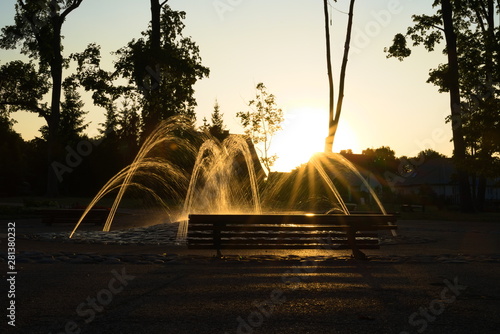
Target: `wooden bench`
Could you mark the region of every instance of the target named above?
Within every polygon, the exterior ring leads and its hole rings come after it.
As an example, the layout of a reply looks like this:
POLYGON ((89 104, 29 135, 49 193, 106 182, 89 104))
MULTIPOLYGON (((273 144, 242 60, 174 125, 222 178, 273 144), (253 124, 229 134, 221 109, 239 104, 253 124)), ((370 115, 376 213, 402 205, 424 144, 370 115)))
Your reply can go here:
MULTIPOLYGON (((58 224, 76 224, 84 212, 84 209, 42 209, 37 212, 41 215, 42 223, 47 225, 58 224)), ((105 222, 109 213, 109 209, 91 209, 87 214, 82 222, 84 224, 104 225, 105 222)))
POLYGON ((372 214, 362 214, 340 215, 330 214, 308 215, 283 215, 279 214, 253 215, 211 215, 189 214, 187 241, 188 248, 195 249, 217 249, 217 255, 221 256, 221 249, 351 249, 355 258, 360 259, 366 259, 365 254, 359 249, 379 249, 377 230, 396 230, 396 216, 392 215, 372 214))

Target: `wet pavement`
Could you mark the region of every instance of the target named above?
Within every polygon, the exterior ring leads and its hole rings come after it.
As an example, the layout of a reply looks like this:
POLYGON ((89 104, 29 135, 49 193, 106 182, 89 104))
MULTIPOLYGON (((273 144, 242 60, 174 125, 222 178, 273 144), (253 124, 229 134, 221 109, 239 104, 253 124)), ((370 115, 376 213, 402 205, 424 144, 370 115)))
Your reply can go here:
MULTIPOLYGON (((400 221, 399 238, 382 235, 382 249, 366 251, 370 262, 352 260, 348 251, 230 251, 221 259, 215 258, 212 251, 189 250, 184 245, 166 244, 113 244, 63 241, 59 237, 50 241, 34 237, 44 233, 67 233, 68 226, 43 227, 32 221, 17 221, 15 299, 7 296, 11 287, 6 260, 2 265, 2 297, 4 314, 1 326, 3 333, 280 333, 498 333, 500 301, 500 224, 494 223, 400 221), (8 303, 15 300, 15 327, 8 325, 8 303)), ((0 247, 7 248, 6 234, 1 236, 0 247)), ((2 259, 8 258, 6 249, 0 249, 2 259)))

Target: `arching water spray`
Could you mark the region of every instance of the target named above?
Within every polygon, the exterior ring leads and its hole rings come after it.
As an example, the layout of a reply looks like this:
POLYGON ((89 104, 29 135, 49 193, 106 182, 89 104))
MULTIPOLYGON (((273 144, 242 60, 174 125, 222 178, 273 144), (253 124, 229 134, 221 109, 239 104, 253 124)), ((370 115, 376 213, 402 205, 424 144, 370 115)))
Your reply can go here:
POLYGON ((220 214, 246 211, 255 214, 262 214, 258 185, 253 158, 246 140, 242 136, 232 135, 221 142, 213 138, 207 139, 199 149, 189 186, 183 209, 185 219, 181 221, 176 240, 181 241, 186 238, 187 230, 187 217, 189 213, 199 213, 220 214), (250 203, 248 203, 248 193, 252 194, 250 203), (243 177, 237 173, 244 174, 243 177))
MULTIPOLYGON (((162 180, 169 182, 187 182, 186 172, 167 161, 160 162, 147 157, 150 152, 161 144, 166 143, 174 143, 188 152, 194 152, 192 145, 186 140, 182 140, 174 134, 177 131, 185 131, 189 130, 190 121, 183 117, 174 117, 170 121, 161 123, 146 140, 132 163, 127 167, 123 169, 105 184, 87 207, 71 233, 70 238, 72 237, 90 210, 106 195, 112 191, 118 190, 118 193, 114 201, 102 231, 109 231, 119 205, 127 189, 136 183, 131 180, 142 173, 144 169, 159 168, 166 174, 161 176, 162 180)), ((162 199, 158 198, 152 189, 149 193, 158 200, 160 204, 165 205, 162 199)), ((152 177, 155 173, 146 173, 148 177, 152 177)), ((148 188, 142 186, 143 191, 148 188)))
MULTIPOLYGON (((349 172, 353 173, 363 184, 370 194, 376 203, 380 211, 384 215, 388 215, 381 201, 376 193, 365 178, 361 174, 354 165, 350 161, 340 154, 336 154, 332 153, 327 155, 327 158, 339 163, 342 166, 348 168, 349 172)), ((334 196, 340 196, 336 188, 328 176, 323 167, 324 163, 319 156, 314 156, 311 161, 323 178, 326 184, 328 184, 332 191, 337 195, 334 196)), ((342 208, 346 214, 349 214, 343 200, 338 201, 342 206, 342 208)), ((392 236, 397 236, 397 232, 395 230, 391 230, 392 236)))

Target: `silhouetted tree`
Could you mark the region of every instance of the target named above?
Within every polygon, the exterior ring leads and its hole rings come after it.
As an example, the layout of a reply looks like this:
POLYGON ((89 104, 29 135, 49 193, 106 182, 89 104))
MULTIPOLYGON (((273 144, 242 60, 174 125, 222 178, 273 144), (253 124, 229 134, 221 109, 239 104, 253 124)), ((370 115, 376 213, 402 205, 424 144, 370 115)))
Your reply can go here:
POLYGON ((140 143, 140 129, 141 125, 140 112, 140 106, 137 101, 131 100, 124 100, 121 110, 118 113, 118 123, 117 134, 120 139, 119 149, 122 151, 122 155, 128 163, 132 161, 139 149, 140 143))
POLYGON ((220 107, 216 99, 214 104, 214 108, 211 115, 211 124, 205 116, 203 119, 203 124, 199 129, 206 132, 222 141, 229 135, 229 131, 227 131, 223 121, 223 115, 220 111, 220 107))
POLYGON ((63 24, 70 13, 79 7, 83 0, 18 0, 16 6, 15 23, 10 26, 4 27, 0 36, 0 47, 4 49, 14 49, 21 45, 21 52, 38 61, 40 71, 49 73, 51 80, 51 92, 50 109, 41 108, 36 111, 47 121, 48 131, 48 159, 49 165, 48 170, 47 195, 52 197, 58 193, 58 179, 50 164, 57 159, 60 143, 60 131, 61 109, 60 104, 63 79, 63 69, 66 65, 62 52, 62 37, 61 32, 63 24))
POLYGON ((416 158, 424 159, 426 160, 430 160, 438 158, 446 158, 446 156, 432 149, 428 149, 421 151, 416 158))
POLYGON ((37 113, 41 116, 48 117, 49 109, 47 105, 42 100, 44 96, 50 91, 49 77, 48 73, 42 69, 37 69, 32 62, 26 63, 20 60, 16 60, 0 66, 0 110, 4 111, 6 116, 13 112, 20 111, 27 111, 37 113))
POLYGON ((6 112, 0 109, 0 195, 19 195, 18 191, 24 180, 23 175, 23 165, 24 143, 20 135, 13 130, 14 121, 10 119, 6 112))
POLYGON ((248 105, 253 109, 250 111, 242 112, 238 112, 237 115, 240 119, 242 125, 245 130, 245 134, 252 140, 260 154, 260 159, 269 175, 272 166, 277 158, 276 154, 270 156, 269 151, 272 142, 272 138, 275 133, 281 129, 281 124, 284 119, 282 110, 278 108, 273 94, 269 94, 263 83, 258 83, 256 87, 257 92, 255 99, 251 100, 248 105), (260 148, 258 144, 263 144, 260 148))
POLYGON ((175 115, 185 115, 195 120, 194 109, 195 103, 193 86, 196 82, 209 74, 208 68, 202 66, 198 46, 189 38, 182 35, 184 27, 185 12, 172 10, 165 1, 161 3, 157 0, 151 0, 152 14, 152 24, 149 30, 143 33, 143 37, 137 40, 133 40, 125 47, 117 51, 118 59, 116 66, 117 74, 129 80, 129 84, 135 87, 137 93, 142 94, 142 118, 144 135, 148 135, 158 122, 175 115), (158 17, 160 7, 162 14, 158 17))
POLYGON ((341 114, 344 95, 344 87, 350 44, 353 20, 353 13, 355 0, 350 0, 348 19, 342 64, 341 67, 339 83, 339 90, 336 109, 334 114, 334 98, 333 77, 331 65, 330 39, 328 9, 328 0, 324 0, 325 29, 326 41, 327 70, 329 82, 329 133, 325 143, 325 152, 332 152, 334 140, 339 123, 341 114))
MULTIPOLYGON (((469 65, 465 64, 461 59, 470 58, 472 49, 469 43, 461 43, 470 30, 482 25, 477 21, 471 20, 469 16, 471 10, 483 11, 493 5, 493 0, 475 1, 464 1, 436 0, 432 5, 439 8, 435 15, 413 15, 415 25, 408 28, 406 36, 402 34, 396 34, 392 46, 386 50, 388 57, 395 57, 401 60, 411 54, 411 50, 407 46, 406 38, 410 37, 415 45, 423 44, 428 51, 433 51, 437 43, 444 39, 446 43, 445 52, 447 56, 447 63, 439 66, 436 70, 431 71, 429 81, 439 86, 441 91, 449 92, 451 114, 448 120, 452 126, 454 150, 453 155, 457 169, 460 194, 460 205, 463 211, 474 211, 469 182, 469 177, 467 169, 467 147, 465 139, 465 132, 464 111, 462 105, 465 91, 461 91, 461 82, 465 78, 464 73, 469 65)), ((472 66, 469 70, 476 69, 472 66)), ((484 44, 481 49, 485 49, 484 44)))
POLYGON ((225 125, 223 121, 223 115, 220 111, 220 107, 216 99, 213 111, 211 115, 211 126, 205 117, 203 120, 203 124, 200 130, 206 131, 216 138, 222 141, 229 135, 229 131, 227 130, 225 125))
POLYGON ((353 155, 354 154, 352 150, 353 149, 349 149, 345 150, 342 150, 338 153, 344 156, 351 155, 353 155))
MULTIPOLYGON (((83 110, 84 104, 81 99, 81 96, 77 89, 79 86, 74 77, 67 77, 63 83, 63 93, 64 99, 61 103, 61 112, 59 131, 59 136, 62 144, 73 146, 76 145, 83 137, 83 132, 87 127, 89 123, 85 123, 84 116, 88 112, 83 110)), ((48 130, 48 126, 44 125, 41 129, 42 137, 47 140, 49 135, 48 130)))
POLYGON ((119 57, 115 63, 115 70, 111 72, 103 70, 100 65, 101 60, 100 47, 95 44, 91 44, 82 52, 71 55, 78 63, 78 77, 82 85, 88 90, 93 92, 94 103, 106 109, 108 117, 118 117, 118 115, 113 116, 118 110, 116 105, 120 99, 128 98, 137 101, 140 108, 142 138, 146 137, 159 122, 175 115, 186 115, 195 121, 194 110, 195 102, 193 86, 198 79, 208 76, 209 69, 201 65, 198 46, 189 38, 182 35, 184 27, 185 12, 172 10, 165 1, 151 0, 151 13, 152 17, 150 29, 142 33, 143 37, 132 41, 114 53, 119 57), (120 78, 127 80, 126 86, 120 78))
POLYGON ((386 171, 394 172, 397 165, 397 160, 395 156, 395 152, 387 146, 383 146, 376 149, 368 148, 362 151, 362 155, 369 157, 369 161, 370 165, 369 168, 370 170, 379 172, 382 176, 386 171))

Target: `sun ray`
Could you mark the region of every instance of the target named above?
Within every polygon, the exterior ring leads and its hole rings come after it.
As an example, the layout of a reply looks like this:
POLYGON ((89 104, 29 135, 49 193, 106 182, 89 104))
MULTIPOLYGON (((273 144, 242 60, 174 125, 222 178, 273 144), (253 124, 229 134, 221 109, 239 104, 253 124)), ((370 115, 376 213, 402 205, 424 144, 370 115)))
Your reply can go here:
MULTIPOLYGON (((278 132, 273 140, 273 145, 271 154, 278 154, 278 159, 273 167, 274 171, 288 172, 302 164, 308 162, 313 155, 318 152, 322 152, 324 148, 325 139, 328 133, 326 124, 328 124, 327 117, 327 111, 316 108, 308 108, 304 107, 290 110, 285 113, 285 120, 282 131, 278 132)), ((350 149, 354 151, 359 149, 357 140, 347 121, 341 120, 334 143, 334 152, 350 149)))

